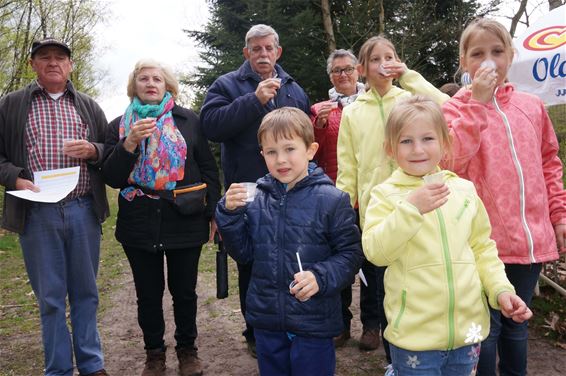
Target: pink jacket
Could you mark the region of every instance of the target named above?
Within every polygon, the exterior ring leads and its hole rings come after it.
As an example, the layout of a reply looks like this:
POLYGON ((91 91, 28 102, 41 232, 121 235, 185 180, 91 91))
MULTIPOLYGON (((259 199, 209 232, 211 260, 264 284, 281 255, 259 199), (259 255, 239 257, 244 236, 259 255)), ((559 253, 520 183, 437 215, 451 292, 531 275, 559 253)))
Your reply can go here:
POLYGON ((315 104, 311 106, 311 120, 314 128, 315 140, 320 145, 314 159, 317 161, 317 165, 322 168, 335 184, 337 176, 337 141, 342 113, 342 107, 339 107, 329 113, 326 127, 322 128, 318 128, 315 126, 319 110, 322 105, 330 101, 323 101, 315 104))
POLYGON ((558 255, 553 225, 566 223, 566 192, 563 188, 562 177, 562 164, 558 156, 558 142, 551 122, 541 100, 534 96, 516 91, 510 83, 497 90, 493 103, 485 104, 471 99, 471 90, 462 89, 442 107, 452 136, 453 148, 453 166, 446 162, 445 167, 450 168, 459 175, 474 182, 477 190, 487 210, 493 228, 492 237, 496 242, 500 257, 504 263, 523 264, 546 262, 557 259, 558 255))

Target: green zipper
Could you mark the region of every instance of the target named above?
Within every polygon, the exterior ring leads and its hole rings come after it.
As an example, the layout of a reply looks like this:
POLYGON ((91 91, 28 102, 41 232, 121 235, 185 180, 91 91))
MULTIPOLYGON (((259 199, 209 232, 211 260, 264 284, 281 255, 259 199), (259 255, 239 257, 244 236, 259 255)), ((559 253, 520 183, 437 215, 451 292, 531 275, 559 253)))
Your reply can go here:
POLYGON ((448 281, 449 297, 449 315, 448 319, 449 323, 449 329, 448 350, 452 350, 454 345, 455 328, 454 319, 455 300, 454 285, 454 279, 452 266, 449 251, 445 222, 442 214, 439 208, 435 210, 439 220, 442 240, 443 249, 443 253, 445 261, 446 271, 448 281))
POLYGON ((470 204, 470 200, 467 198, 466 198, 463 206, 458 213, 457 217, 456 215, 456 220, 459 221, 462 216, 464 213, 464 212, 469 205, 470 204))
POLYGON ((397 329, 399 325, 401 318, 403 315, 406 303, 406 290, 403 290, 401 299, 402 297, 401 307, 398 315, 396 319, 394 324, 394 328, 397 329))

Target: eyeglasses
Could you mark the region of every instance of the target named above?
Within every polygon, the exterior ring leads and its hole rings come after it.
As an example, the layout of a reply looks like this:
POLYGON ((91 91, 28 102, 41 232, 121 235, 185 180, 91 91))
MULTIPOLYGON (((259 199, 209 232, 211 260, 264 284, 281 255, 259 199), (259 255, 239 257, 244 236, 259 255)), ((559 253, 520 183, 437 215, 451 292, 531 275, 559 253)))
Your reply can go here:
POLYGON ((344 72, 346 75, 351 76, 355 69, 354 67, 347 67, 342 69, 340 68, 335 68, 330 71, 330 73, 334 75, 339 76, 344 72))

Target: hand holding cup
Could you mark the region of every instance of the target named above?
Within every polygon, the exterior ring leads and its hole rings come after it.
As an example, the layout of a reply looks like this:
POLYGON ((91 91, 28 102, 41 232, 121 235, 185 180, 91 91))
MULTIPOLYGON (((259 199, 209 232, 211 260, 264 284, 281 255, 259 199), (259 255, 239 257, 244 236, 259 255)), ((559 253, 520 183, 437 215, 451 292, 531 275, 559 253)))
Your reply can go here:
POLYGON ((82 139, 74 140, 76 139, 65 139, 63 142, 63 154, 69 157, 73 158, 89 160, 93 160, 97 159, 98 153, 96 148, 93 144, 86 140, 82 139))
POLYGON ((137 121, 131 125, 129 133, 124 142, 124 148, 132 154, 141 142, 151 136, 151 135, 156 129, 156 118, 145 118, 137 121))
POLYGON ((225 205, 228 210, 234 210, 240 207, 244 206, 248 203, 253 201, 255 197, 257 183, 246 182, 244 183, 235 183, 231 184, 229 188, 226 192, 225 199, 225 205))
POLYGON ((407 201, 416 207, 419 211, 423 215, 438 208, 447 202, 449 193, 449 190, 443 179, 443 171, 435 174, 424 176, 425 184, 411 192, 407 197, 407 201))

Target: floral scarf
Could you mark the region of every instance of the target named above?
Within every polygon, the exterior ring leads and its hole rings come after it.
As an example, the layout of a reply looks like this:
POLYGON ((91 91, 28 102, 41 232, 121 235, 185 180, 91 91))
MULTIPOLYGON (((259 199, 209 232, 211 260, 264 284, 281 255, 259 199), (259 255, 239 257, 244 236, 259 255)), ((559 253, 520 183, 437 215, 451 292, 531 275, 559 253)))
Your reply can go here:
MULTIPOLYGON (((175 104, 174 100, 168 91, 159 105, 142 104, 136 96, 120 120, 119 131, 120 139, 127 137, 131 127, 137 120, 152 117, 156 118, 156 129, 150 137, 142 141, 139 146, 140 154, 136 163, 128 178, 128 183, 153 190, 174 190, 177 180, 183 180, 187 148, 185 140, 176 126, 171 111, 175 104)), ((121 195, 130 202, 137 196, 144 195, 140 189, 131 186, 121 190, 121 195)))

